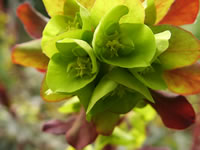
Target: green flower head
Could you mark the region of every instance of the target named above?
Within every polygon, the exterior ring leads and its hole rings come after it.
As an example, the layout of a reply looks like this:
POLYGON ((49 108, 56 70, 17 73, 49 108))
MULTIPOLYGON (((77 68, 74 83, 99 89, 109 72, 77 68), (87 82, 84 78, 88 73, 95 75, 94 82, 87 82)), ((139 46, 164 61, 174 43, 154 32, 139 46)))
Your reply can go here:
POLYGON ((128 7, 122 5, 118 5, 110 10, 101 20, 96 30, 95 30, 93 42, 92 44, 96 55, 100 60, 104 62, 112 65, 126 68, 143 67, 149 66, 156 52, 156 44, 154 35, 149 27, 143 24, 122 23, 122 24, 119 23, 121 18, 129 12, 128 7))
POLYGON ((51 58, 54 54, 58 52, 58 50, 56 47, 56 42, 65 38, 83 39, 88 42, 90 42, 92 38, 92 31, 94 28, 90 18, 90 14, 88 10, 74 0, 70 0, 72 1, 67 1, 68 3, 73 2, 73 4, 77 6, 74 8, 73 15, 72 14, 62 15, 57 15, 53 16, 47 24, 43 32, 42 43, 41 42, 43 51, 47 56, 51 58))
POLYGON ((59 51, 59 53, 55 54, 50 60, 48 67, 47 76, 47 83, 50 89, 57 92, 64 92, 71 93, 76 91, 82 88, 94 80, 98 72, 98 68, 95 56, 94 55, 91 47, 85 41, 74 39, 66 38, 56 43, 56 46, 59 51))

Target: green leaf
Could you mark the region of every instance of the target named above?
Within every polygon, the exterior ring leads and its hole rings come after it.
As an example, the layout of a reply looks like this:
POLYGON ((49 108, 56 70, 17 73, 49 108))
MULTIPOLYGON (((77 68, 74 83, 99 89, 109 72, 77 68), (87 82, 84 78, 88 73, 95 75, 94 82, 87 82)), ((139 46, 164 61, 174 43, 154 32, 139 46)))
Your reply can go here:
POLYGON ((94 55, 92 49, 86 42, 79 40, 65 38, 67 39, 61 40, 63 41, 58 41, 56 45, 60 52, 60 53, 54 55, 51 59, 48 66, 47 77, 47 83, 50 89, 54 91, 55 92, 64 92, 71 93, 76 91, 82 88, 94 80, 98 72, 98 68, 95 56, 94 55))
POLYGON ((156 19, 156 11, 155 0, 146 0, 143 2, 146 2, 145 15, 145 24, 153 25, 155 23, 156 19))
POLYGON ((63 15, 74 17, 75 17, 78 12, 79 12, 80 8, 80 7, 76 0, 65 0, 64 7, 64 14, 63 15))
MULTIPOLYGON (((104 76, 100 81, 94 90, 94 92, 93 93, 87 109, 87 113, 86 111, 87 115, 92 109, 97 102, 105 96, 107 95, 115 89, 116 89, 117 85, 118 84, 113 81, 107 78, 107 76, 104 76)), ((103 111, 102 109, 101 111, 103 111)), ((97 110, 96 111, 97 113, 97 110)))
POLYGON ((89 84, 76 92, 76 94, 79 98, 81 104, 83 105, 85 110, 87 110, 88 105, 92 95, 94 88, 94 83, 93 82, 89 84))
POLYGON ((164 31, 160 33, 155 34, 156 44, 157 49, 156 53, 155 58, 160 55, 166 50, 168 49, 169 45, 169 39, 171 38, 171 34, 170 31, 166 30, 168 31, 164 31))
POLYGON ((126 6, 121 5, 115 7, 103 17, 99 25, 95 31, 94 36, 93 42, 92 44, 95 52, 98 58, 102 61, 109 64, 126 68, 141 67, 145 67, 150 65, 150 63, 154 56, 156 51, 156 47, 155 38, 150 28, 143 24, 123 24, 119 25, 118 21, 122 16, 126 14, 128 10, 126 6))
POLYGON ((60 107, 59 107, 58 111, 63 114, 69 114, 73 113, 78 112, 80 111, 80 107, 81 107, 79 99, 77 96, 75 96, 71 98, 60 107))
POLYGON ((93 6, 96 0, 77 0, 78 2, 86 8, 90 10, 93 6))
POLYGON ((88 118, 92 115, 105 111, 108 111, 119 114, 124 114, 128 112, 137 104, 139 100, 143 99, 143 96, 140 94, 121 85, 119 85, 110 79, 109 80, 107 76, 104 76, 94 90, 87 110, 87 114, 88 118))
POLYGON ((52 5, 52 1, 50 0, 43 0, 43 2, 48 13, 51 17, 55 16, 56 15, 60 15, 64 14, 64 6, 65 0, 56 0, 54 1, 54 5, 52 5))
POLYGON ((81 40, 82 39, 84 41, 85 41, 91 45, 93 38, 93 32, 88 30, 84 30, 82 34, 81 40))
POLYGON ((46 81, 46 77, 45 77, 42 83, 40 91, 40 94, 43 99, 44 100, 48 102, 57 102, 61 101, 66 100, 72 97, 72 94, 62 93, 53 92, 52 90, 48 88, 46 81))
POLYGON ((49 62, 49 58, 45 56, 42 52, 41 47, 41 40, 34 40, 32 41, 20 44, 17 44, 12 50, 12 59, 13 63, 22 65, 28 67, 33 67, 37 69, 44 70, 48 69, 47 68, 48 62, 49 62))
POLYGON ((59 15, 52 18, 51 19, 46 26, 43 32, 42 43, 42 49, 43 51, 47 56, 51 58, 54 54, 58 52, 58 51, 56 47, 56 42, 65 38, 73 38, 80 39, 82 34, 82 31, 79 29, 77 29, 74 27, 73 20, 72 18, 65 16, 61 16, 59 15))
MULTIPOLYGON (((112 9, 112 8, 117 6, 118 5, 123 5, 127 6, 129 10, 129 14, 123 17, 121 21, 121 22, 126 23, 144 23, 144 18, 145 14, 144 9, 140 0, 125 0, 127 1, 121 0, 108 0, 110 1, 102 0, 96 0, 93 7, 92 6, 91 12, 92 18, 97 26, 99 22, 104 15, 105 14, 112 9)), ((115 17, 115 15, 111 16, 114 17, 115 17)))
POLYGON ((145 85, 150 88, 156 90, 166 90, 167 88, 167 86, 164 80, 163 75, 163 70, 161 65, 159 64, 154 63, 149 67, 148 67, 141 71, 138 71, 138 68, 134 69, 130 69, 130 72, 140 81, 145 85))
POLYGON ((119 87, 116 91, 116 93, 112 95, 105 98, 102 102, 103 103, 102 107, 105 106, 109 107, 108 108, 107 110, 114 113, 121 114, 125 114, 132 110, 136 105, 138 102, 144 98, 141 94, 138 93, 128 89, 124 87, 119 87))
POLYGON ((154 102, 154 101, 149 91, 145 86, 145 85, 136 79, 135 77, 125 70, 121 68, 115 68, 107 75, 109 75, 108 77, 112 80, 122 85, 138 92, 148 99, 149 101, 154 102))
POLYGON ((179 68, 186 66, 192 65, 193 64, 199 59, 200 55, 200 44, 198 39, 197 39, 189 32, 177 27, 169 25, 162 25, 158 26, 155 26, 151 28, 155 34, 158 33, 168 30, 171 32, 171 37, 169 40, 169 45, 168 49, 163 52, 159 57, 159 59, 164 68, 168 70, 179 68))
POLYGON ((54 0, 52 5, 52 1, 50 0, 43 0, 43 2, 48 13, 51 17, 53 17, 57 15, 65 15, 72 16, 74 17, 79 10, 79 7, 76 1, 74 0, 54 0))
POLYGON ((85 8, 82 6, 80 6, 80 14, 83 24, 82 28, 83 30, 87 30, 91 31, 95 29, 95 26, 93 24, 90 12, 85 8))

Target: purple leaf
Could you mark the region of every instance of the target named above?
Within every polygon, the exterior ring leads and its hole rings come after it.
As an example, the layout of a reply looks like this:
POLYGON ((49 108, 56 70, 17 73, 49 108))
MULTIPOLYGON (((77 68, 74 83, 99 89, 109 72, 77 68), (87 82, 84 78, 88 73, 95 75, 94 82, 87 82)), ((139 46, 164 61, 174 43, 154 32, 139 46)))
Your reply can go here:
POLYGON ((72 126, 76 118, 76 116, 71 116, 67 121, 53 120, 51 120, 45 123, 42 128, 42 131, 45 132, 58 135, 63 134, 65 134, 72 126))
POLYGON ((149 103, 153 106, 158 113, 160 115, 163 122, 168 128, 177 129, 184 129, 188 127, 194 123, 195 121, 195 113, 192 106, 187 100, 184 96, 177 96, 169 95, 157 92, 152 92, 152 95, 155 101, 155 103, 147 102, 149 103))
POLYGON ((88 122, 86 119, 85 111, 82 109, 79 115, 74 123, 72 127, 66 134, 66 138, 68 143, 78 150, 80 150, 82 149, 89 144, 91 144, 96 139, 97 135, 96 129, 94 125, 93 124, 88 122))
POLYGON ((72 115, 67 121, 53 120, 52 120, 48 122, 43 125, 42 130, 44 132, 55 134, 57 135, 66 134, 66 138, 68 143, 69 144, 78 150, 80 150, 84 148, 86 146, 92 143, 96 138, 98 134, 97 134, 95 126, 91 123, 89 123, 86 119, 85 111, 82 109, 79 115, 72 115))

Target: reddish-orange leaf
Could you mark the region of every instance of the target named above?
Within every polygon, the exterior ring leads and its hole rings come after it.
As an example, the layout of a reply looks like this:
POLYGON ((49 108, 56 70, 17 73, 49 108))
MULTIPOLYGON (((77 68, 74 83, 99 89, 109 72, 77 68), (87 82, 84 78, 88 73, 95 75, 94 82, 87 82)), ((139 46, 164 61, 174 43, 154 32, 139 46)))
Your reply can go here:
POLYGON ((175 0, 175 2, 174 2, 166 16, 158 23, 161 24, 169 24, 178 26, 186 24, 191 24, 195 21, 198 14, 199 8, 199 0, 175 0))
POLYGON ((169 10, 169 9, 175 0, 153 0, 155 1, 156 11, 156 24, 160 22, 162 20, 169 10))
POLYGON ((172 92, 183 95, 187 95, 200 93, 200 64, 198 63, 193 65, 192 65, 188 67, 181 68, 173 70, 166 71, 164 74, 164 78, 168 86, 168 87, 172 92))
POLYGON ((155 101, 155 103, 152 103, 148 101, 155 109, 161 117, 161 118, 163 122, 168 128, 177 129, 184 129, 190 126, 191 125, 195 122, 195 118, 196 116, 192 106, 187 100, 184 96, 177 96, 171 95, 164 93, 152 92, 152 95, 155 101))
POLYGON ((24 25, 24 26, 26 30, 29 34, 31 37, 36 38, 41 38, 42 36, 42 32, 47 22, 47 19, 43 16, 37 12, 36 11, 35 9, 31 7, 29 3, 25 3, 21 4, 17 9, 17 13, 16 11, 18 17, 24 25))
POLYGON ((40 70, 44 70, 43 71, 47 69, 48 61, 49 63, 49 58, 45 55, 42 53, 41 46, 41 40, 34 40, 32 41, 20 44, 15 45, 15 46, 12 50, 12 59, 13 63, 22 65, 23 66, 29 67, 33 67, 40 70))

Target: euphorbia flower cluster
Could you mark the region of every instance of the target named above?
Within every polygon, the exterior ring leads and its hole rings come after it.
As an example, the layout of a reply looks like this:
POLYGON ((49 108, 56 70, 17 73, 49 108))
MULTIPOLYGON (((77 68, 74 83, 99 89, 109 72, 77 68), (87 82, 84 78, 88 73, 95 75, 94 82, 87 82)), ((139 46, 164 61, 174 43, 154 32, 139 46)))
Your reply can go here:
POLYGON ((130 111, 135 107, 143 107, 147 103, 153 106, 160 115, 165 125, 170 128, 177 129, 184 129, 190 126, 195 120, 195 114, 191 105, 184 96, 170 96, 156 90, 170 90, 175 93, 183 95, 194 94, 199 92, 200 88, 197 84, 199 73, 199 65, 194 63, 198 61, 200 54, 200 43, 192 34, 174 25, 180 25, 193 23, 196 18, 199 8, 199 0, 174 1, 152 0, 146 0, 142 2, 139 0, 85 0, 56 1, 55 7, 53 7, 49 0, 43 0, 46 8, 51 17, 44 29, 31 31, 34 29, 42 28, 45 22, 42 16, 37 14, 27 3, 21 5, 18 9, 18 15, 21 19, 29 33, 35 33, 31 35, 37 38, 41 31, 43 30, 41 45, 40 44, 40 38, 33 42, 17 45, 13 51, 13 60, 15 63, 34 67, 40 70, 47 70, 46 75, 41 88, 41 96, 47 101, 55 102, 77 96, 86 113, 86 117, 88 121, 95 125, 96 129, 99 134, 110 135, 117 124, 121 115, 130 111), (31 23, 36 17, 39 24, 31 23), (25 9, 28 13, 24 14, 25 9))

